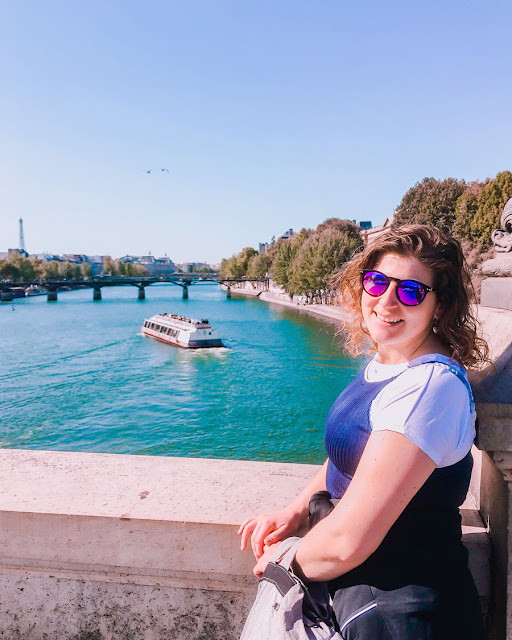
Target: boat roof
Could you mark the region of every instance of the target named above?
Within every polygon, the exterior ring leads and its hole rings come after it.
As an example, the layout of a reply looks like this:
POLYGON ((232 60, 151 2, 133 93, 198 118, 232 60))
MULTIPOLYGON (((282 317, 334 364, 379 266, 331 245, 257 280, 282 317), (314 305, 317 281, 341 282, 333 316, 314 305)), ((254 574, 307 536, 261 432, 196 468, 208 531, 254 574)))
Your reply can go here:
POLYGON ((210 326, 207 319, 197 319, 189 318, 175 314, 163 313, 151 317, 150 320, 155 321, 172 324, 179 323, 183 323, 188 325, 199 326, 210 326))

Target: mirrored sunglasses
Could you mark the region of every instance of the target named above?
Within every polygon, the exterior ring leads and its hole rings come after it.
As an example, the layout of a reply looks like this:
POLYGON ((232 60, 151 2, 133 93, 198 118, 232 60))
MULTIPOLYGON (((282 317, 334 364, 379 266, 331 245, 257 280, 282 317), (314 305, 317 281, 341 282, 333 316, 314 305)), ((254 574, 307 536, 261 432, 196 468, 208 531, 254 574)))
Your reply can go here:
POLYGON ((396 282, 396 295, 399 302, 406 306, 417 306, 423 301, 428 293, 434 291, 434 289, 420 282, 413 280, 403 280, 388 276, 376 270, 361 270, 363 290, 372 297, 378 297, 384 294, 392 281, 396 282))

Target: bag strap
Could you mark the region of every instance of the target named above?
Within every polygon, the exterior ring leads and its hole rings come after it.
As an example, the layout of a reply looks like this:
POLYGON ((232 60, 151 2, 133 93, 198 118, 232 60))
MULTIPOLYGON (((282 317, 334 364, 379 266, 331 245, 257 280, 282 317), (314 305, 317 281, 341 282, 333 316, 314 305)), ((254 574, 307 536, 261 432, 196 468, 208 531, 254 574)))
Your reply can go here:
POLYGON ((271 558, 259 582, 271 582, 283 598, 295 585, 300 585, 303 595, 303 612, 306 617, 315 624, 323 623, 332 626, 332 618, 329 593, 328 592, 327 583, 312 583, 307 586, 290 570, 290 566, 296 554, 301 538, 297 537, 290 537, 283 541, 271 558))
POLYGON ((297 551, 301 538, 297 537, 291 537, 284 540, 279 546, 279 547, 270 559, 270 562, 277 564, 288 570, 289 570, 297 551))

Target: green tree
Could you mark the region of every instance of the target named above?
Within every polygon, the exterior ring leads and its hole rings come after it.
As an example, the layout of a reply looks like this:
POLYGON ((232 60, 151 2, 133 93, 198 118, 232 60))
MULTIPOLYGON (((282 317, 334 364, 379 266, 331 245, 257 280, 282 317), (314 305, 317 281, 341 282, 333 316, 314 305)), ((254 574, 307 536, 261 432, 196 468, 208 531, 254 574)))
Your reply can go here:
POLYGON ((261 252, 256 255, 250 260, 247 272, 247 276, 255 278, 262 278, 266 277, 271 268, 272 264, 272 259, 266 252, 261 252))
POLYGON ((478 195, 478 209, 472 218, 470 225, 470 231, 472 240, 481 244, 484 250, 492 245, 491 238, 492 231, 500 227, 500 217, 506 203, 512 196, 512 171, 504 171, 497 174, 496 178, 487 182, 478 195))
POLYGON ((222 278, 227 278, 240 279, 247 275, 248 267, 250 261, 257 253, 255 249, 251 247, 246 247, 237 254, 232 256, 231 258, 223 259, 221 262, 220 274, 222 278))
POLYGON ((331 292, 330 282, 333 274, 358 250, 362 248, 362 240, 354 224, 350 223, 352 227, 341 226, 336 224, 320 225, 317 229, 302 245, 293 263, 288 289, 291 295, 302 294, 313 300, 321 302, 330 302, 331 292))
POLYGON ((273 258, 271 269, 271 276, 274 281, 288 290, 290 279, 292 272, 292 266, 296 257, 302 246, 311 234, 310 230, 303 229, 289 239, 279 239, 272 248, 273 258))
POLYGON ((135 274, 135 265, 131 264, 133 263, 128 262, 125 266, 125 275, 128 276, 134 276, 135 274))
POLYGON ((56 280, 60 279, 59 268, 60 261, 52 260, 43 264, 43 279, 48 280, 56 280))
POLYGON ((13 262, 10 260, 1 259, 0 262, 0 279, 7 281, 16 281, 20 280, 21 273, 19 267, 13 262))
POLYGON ((243 276, 247 275, 250 260, 257 255, 257 251, 252 247, 244 247, 237 255, 237 261, 239 269, 243 276))
POLYGON ((204 265, 198 265, 194 266, 192 272, 195 273, 200 274, 204 274, 213 273, 214 271, 212 268, 207 265, 203 264, 204 265))
POLYGON ((103 259, 103 275, 109 276, 110 275, 115 275, 115 266, 114 262, 110 256, 105 256, 103 259))
POLYGON ((146 268, 141 265, 132 265, 134 273, 132 274, 135 276, 146 276, 148 273, 146 268))
POLYGON ((450 233, 455 220, 457 199, 466 191, 466 184, 464 180, 459 181, 453 178, 442 180, 437 180, 431 177, 417 183, 404 195, 395 213, 394 226, 414 223, 434 225, 450 233))
POLYGON ((90 278, 91 277, 92 269, 90 264, 86 262, 82 262, 84 263, 81 263, 80 268, 81 278, 85 280, 90 278))
POLYGON ((71 280, 81 279, 80 267, 78 264, 69 262, 70 261, 66 261, 58 263, 58 271, 59 277, 64 279, 71 280))
POLYGON ((35 262, 22 254, 14 253, 6 260, 15 268, 11 269, 12 273, 17 273, 16 279, 20 281, 27 281, 35 279, 35 262))
POLYGON ((221 278, 233 278, 237 279, 241 277, 239 274, 236 255, 234 255, 229 258, 225 258, 221 260, 220 274, 221 278))
POLYGON ((455 214, 455 218, 452 230, 453 235, 461 242, 466 241, 474 243, 475 239, 471 232, 471 224, 474 217, 478 211, 478 196, 488 181, 484 183, 476 181, 472 182, 458 199, 456 205, 455 214))

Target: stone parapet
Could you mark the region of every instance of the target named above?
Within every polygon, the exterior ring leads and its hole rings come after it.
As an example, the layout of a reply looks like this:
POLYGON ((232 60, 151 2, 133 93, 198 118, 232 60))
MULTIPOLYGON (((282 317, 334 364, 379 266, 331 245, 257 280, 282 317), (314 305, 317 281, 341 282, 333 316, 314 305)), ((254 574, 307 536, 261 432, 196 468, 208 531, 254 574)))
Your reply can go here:
MULTIPOLYGON (((236 640, 255 593, 256 581, 252 576, 253 559, 250 551, 240 552, 236 531, 241 521, 249 514, 282 507, 301 490, 318 469, 315 465, 40 451, 2 450, 0 454, 0 628, 5 639, 41 640, 51 638, 82 640, 93 638, 146 639, 236 640)), ((486 598, 489 590, 487 537, 471 497, 463 508, 464 534, 481 595, 486 598)))
MULTIPOLYGON (((489 621, 489 638, 493 640, 507 640, 512 637, 512 428, 512 310, 505 309, 503 303, 500 309, 479 306, 479 317, 483 325, 484 334, 490 345, 493 365, 474 375, 472 380, 478 418, 477 446, 481 451, 481 461, 472 484, 473 495, 478 495, 478 507, 489 533, 493 548, 491 602, 489 621)), ((512 292, 512 279, 501 278, 500 282, 505 283, 510 279, 508 294, 504 289, 501 295, 501 302, 506 301, 505 292, 509 297, 512 292)))

